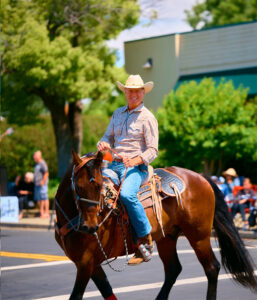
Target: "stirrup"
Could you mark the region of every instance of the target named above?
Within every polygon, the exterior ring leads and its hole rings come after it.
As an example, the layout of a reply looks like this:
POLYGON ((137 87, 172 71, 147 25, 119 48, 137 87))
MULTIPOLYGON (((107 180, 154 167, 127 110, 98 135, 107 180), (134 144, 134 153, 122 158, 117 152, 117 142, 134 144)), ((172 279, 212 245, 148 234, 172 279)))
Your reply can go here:
POLYGON ((140 252, 142 256, 144 261, 146 262, 150 261, 152 257, 151 255, 153 251, 153 246, 149 245, 140 244, 138 248, 138 249, 140 252))

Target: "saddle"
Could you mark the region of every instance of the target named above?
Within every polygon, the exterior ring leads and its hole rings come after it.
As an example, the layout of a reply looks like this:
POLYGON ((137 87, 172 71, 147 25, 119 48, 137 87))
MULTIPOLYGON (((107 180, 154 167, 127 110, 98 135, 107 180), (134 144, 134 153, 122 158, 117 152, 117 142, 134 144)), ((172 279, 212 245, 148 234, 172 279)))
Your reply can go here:
MULTIPOLYGON (((183 207, 181 196, 185 189, 185 184, 183 180, 177 175, 168 170, 162 168, 154 169, 150 165, 149 175, 147 181, 142 183, 137 195, 139 200, 142 204, 145 210, 152 207, 154 212, 161 227, 164 236, 162 225, 162 200, 168 197, 175 197, 179 206, 183 207)), ((103 200, 104 204, 113 209, 117 209, 117 202, 115 202, 118 192, 120 182, 117 175, 115 176, 116 173, 111 170, 108 175, 108 170, 104 170, 106 171, 103 175, 103 186, 102 190, 103 200), (112 180, 108 177, 106 177, 111 175, 112 180), (115 174, 111 174, 112 171, 115 174)))

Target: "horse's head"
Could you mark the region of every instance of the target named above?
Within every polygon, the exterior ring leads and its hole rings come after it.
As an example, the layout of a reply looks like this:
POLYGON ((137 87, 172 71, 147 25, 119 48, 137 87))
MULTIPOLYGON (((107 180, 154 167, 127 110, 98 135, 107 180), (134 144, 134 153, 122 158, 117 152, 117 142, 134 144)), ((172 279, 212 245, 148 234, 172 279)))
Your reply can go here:
POLYGON ((100 203, 102 182, 101 167, 103 157, 101 152, 98 152, 97 155, 88 156, 80 158, 73 150, 73 161, 72 184, 72 188, 74 192, 77 206, 83 220, 84 220, 80 229, 88 233, 92 233, 96 232, 98 228, 98 224, 97 215, 100 203))

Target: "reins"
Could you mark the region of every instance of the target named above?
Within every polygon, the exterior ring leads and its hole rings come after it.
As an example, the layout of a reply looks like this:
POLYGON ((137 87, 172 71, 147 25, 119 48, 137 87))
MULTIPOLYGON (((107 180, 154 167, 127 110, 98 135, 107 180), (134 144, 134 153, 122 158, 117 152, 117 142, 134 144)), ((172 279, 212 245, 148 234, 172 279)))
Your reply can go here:
POLYGON ((119 221, 119 217, 118 215, 118 220, 121 226, 122 232, 125 248, 126 256, 126 260, 122 268, 118 269, 114 268, 110 263, 117 259, 117 257, 110 261, 104 250, 100 240, 96 232, 95 231, 93 235, 95 236, 101 251, 105 259, 106 263, 112 270, 116 272, 120 272, 124 271, 127 265, 129 260, 128 253, 128 248, 126 239, 124 230, 122 221, 119 221))
MULTIPOLYGON (((128 168, 126 166, 126 169, 122 180, 117 194, 116 198, 114 202, 114 206, 115 205, 118 199, 121 189, 127 173, 128 168)), ((122 155, 121 157, 115 150, 112 149, 108 150, 112 152, 120 158, 122 159, 122 155)))
MULTIPOLYGON (((75 176, 82 167, 86 165, 87 162, 95 158, 95 156, 86 159, 76 166, 74 164, 72 171, 71 181, 71 185, 75 200, 76 205, 78 212, 78 220, 75 226, 61 207, 59 203, 55 197, 55 202, 60 211, 63 215, 72 229, 77 233, 81 224, 81 218, 82 212, 79 205, 79 201, 86 202, 92 204, 99 205, 99 201, 85 198, 79 196, 76 191, 75 180, 75 176)), ((107 255, 104 250, 96 231, 92 234, 95 236, 100 249, 106 261, 106 264, 114 271, 118 272, 122 272, 125 268, 128 262, 128 248, 122 221, 119 221, 119 214, 118 216, 118 221, 121 225, 123 238, 125 247, 126 255, 126 261, 124 265, 121 269, 116 269, 111 265, 107 255)), ((121 189, 127 173, 127 166, 114 202, 114 208, 119 197, 121 189)), ((114 210, 113 207, 104 218, 98 226, 99 229, 103 224, 109 217, 114 210)), ((115 150, 111 149, 109 150, 122 159, 122 158, 115 150)), ((64 236, 62 234, 62 242, 65 250, 65 245, 63 240, 64 236)), ((61 232, 59 229, 57 232, 61 232)), ((73 218, 76 219, 77 217, 73 218)), ((67 226, 64 225, 63 227, 67 226)))

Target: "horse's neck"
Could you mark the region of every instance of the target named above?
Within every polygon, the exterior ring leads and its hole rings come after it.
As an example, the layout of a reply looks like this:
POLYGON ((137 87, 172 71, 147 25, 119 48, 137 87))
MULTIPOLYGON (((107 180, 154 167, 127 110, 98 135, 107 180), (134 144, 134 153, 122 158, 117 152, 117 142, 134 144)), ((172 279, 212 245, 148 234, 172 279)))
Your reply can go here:
POLYGON ((66 216, 70 221, 78 215, 78 211, 76 205, 74 195, 72 191, 70 180, 70 177, 71 173, 64 177, 64 178, 59 187, 55 197, 63 212, 59 211, 61 210, 59 208, 58 218, 58 222, 61 226, 67 223, 67 221, 66 216), (65 213, 66 217, 64 215, 65 213))

